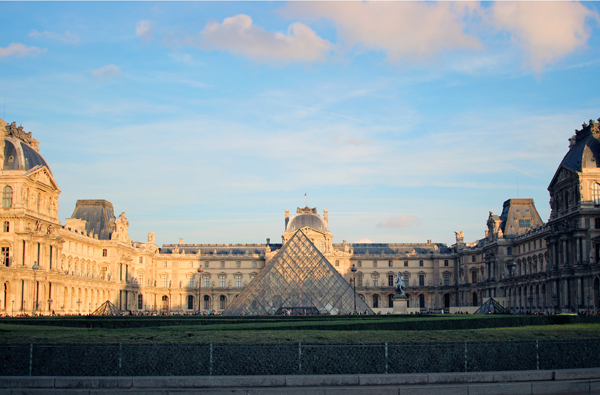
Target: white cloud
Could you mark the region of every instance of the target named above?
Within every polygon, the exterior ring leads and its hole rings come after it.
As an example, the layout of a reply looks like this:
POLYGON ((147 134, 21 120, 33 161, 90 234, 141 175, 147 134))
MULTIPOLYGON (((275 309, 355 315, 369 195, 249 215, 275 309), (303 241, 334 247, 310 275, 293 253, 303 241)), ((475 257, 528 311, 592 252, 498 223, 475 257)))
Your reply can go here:
POLYGON ((257 61, 310 62, 323 61, 332 49, 331 43, 321 38, 309 27, 299 22, 291 24, 288 28, 287 34, 279 32, 274 33, 265 31, 262 27, 253 24, 251 16, 240 14, 231 17, 225 18, 222 23, 216 22, 210 22, 200 34, 199 41, 194 44, 202 49, 211 49, 224 50, 249 57, 257 61))
POLYGON ((545 65, 582 47, 586 44, 591 34, 591 29, 585 22, 591 18, 600 21, 598 13, 589 9, 578 2, 559 1, 555 2, 516 2, 496 1, 492 7, 491 12, 491 21, 496 28, 507 30, 511 33, 511 40, 526 53, 527 59, 526 64, 538 72, 542 71, 545 65))
POLYGON ((377 227, 382 228, 380 227, 395 228, 405 228, 419 223, 419 219, 415 216, 406 214, 403 214, 399 217, 392 217, 377 224, 377 227))
POLYGON ((119 67, 112 64, 110 64, 101 68, 93 70, 90 72, 97 78, 101 78, 101 79, 110 77, 114 77, 118 76, 122 74, 122 72, 119 67))
POLYGON ((46 31, 40 32, 36 30, 32 30, 29 35, 29 37, 39 38, 44 37, 70 44, 77 44, 81 43, 80 37, 67 31, 64 33, 58 33, 46 31))
POLYGON ((11 56, 18 57, 35 56, 41 53, 47 52, 45 48, 44 49, 32 46, 28 47, 22 44, 18 43, 11 43, 7 48, 0 47, 0 58, 10 57, 11 56))
POLYGON ((338 37, 349 47, 360 47, 370 50, 378 50, 385 51, 389 60, 394 62, 426 58, 444 51, 460 49, 479 49, 481 45, 477 37, 464 33, 465 24, 463 20, 479 7, 478 3, 424 2, 293 2, 282 12, 289 16, 302 16, 310 18, 325 18, 331 20, 337 28, 338 37))
POLYGON ((358 243, 373 243, 370 239, 366 238, 362 238, 364 239, 361 239, 355 242, 358 243))
POLYGON ((151 21, 147 20, 143 20, 139 22, 138 23, 136 27, 136 36, 140 38, 142 41, 146 42, 152 39, 153 33, 152 28, 153 24, 151 21))

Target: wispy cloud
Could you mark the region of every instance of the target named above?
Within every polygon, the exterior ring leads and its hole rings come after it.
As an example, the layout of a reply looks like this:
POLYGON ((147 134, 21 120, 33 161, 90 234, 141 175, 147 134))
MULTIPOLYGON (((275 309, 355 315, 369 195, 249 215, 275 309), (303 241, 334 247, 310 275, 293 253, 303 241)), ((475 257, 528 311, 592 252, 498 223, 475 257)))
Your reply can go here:
POLYGON ((47 31, 40 32, 36 30, 32 30, 29 34, 29 37, 40 38, 47 38, 60 41, 64 43, 73 44, 77 44, 81 43, 80 37, 68 31, 64 33, 59 33, 47 31))
POLYGON ((152 28, 154 24, 154 23, 148 20, 141 20, 136 26, 136 36, 140 38, 143 42, 147 42, 151 40, 153 36, 153 32, 152 28))
POLYGON ((427 58, 448 50, 467 49, 478 49, 482 47, 479 39, 475 36, 464 32, 465 24, 463 19, 478 7, 477 3, 425 2, 291 2, 281 13, 290 17, 305 17, 311 19, 325 18, 331 20, 337 28, 338 37, 347 48, 355 47, 369 50, 384 51, 390 61, 395 62, 427 58))
POLYGON ((565 56, 584 46, 587 42, 591 34, 591 27, 586 23, 588 19, 593 19, 600 23, 600 17, 597 12, 591 10, 579 2, 562 1, 554 2, 518 2, 496 1, 493 5, 491 11, 491 21, 496 28, 509 31, 513 42, 525 52, 526 56, 525 63, 537 72, 543 71, 545 65, 565 56))
POLYGON ((33 57, 39 54, 46 52, 46 48, 41 48, 30 46, 29 47, 19 43, 12 43, 6 47, 0 47, 0 58, 17 57, 17 58, 26 57, 33 57))
POLYGON ((330 42, 321 38, 309 27, 299 22, 289 25, 287 33, 265 31, 262 27, 253 24, 252 18, 248 15, 240 14, 225 19, 220 23, 215 21, 207 24, 199 36, 191 37, 186 40, 201 49, 214 50, 223 50, 248 57, 257 61, 274 62, 317 62, 325 60, 332 47, 330 42))
POLYGON ((119 67, 112 64, 110 64, 105 66, 98 69, 92 70, 91 72, 94 77, 101 79, 120 76, 122 73, 121 69, 119 67))
POLYGON ((407 214, 403 214, 398 217, 392 217, 377 224, 377 227, 382 228, 405 228, 413 226, 419 224, 419 219, 412 215, 407 214))

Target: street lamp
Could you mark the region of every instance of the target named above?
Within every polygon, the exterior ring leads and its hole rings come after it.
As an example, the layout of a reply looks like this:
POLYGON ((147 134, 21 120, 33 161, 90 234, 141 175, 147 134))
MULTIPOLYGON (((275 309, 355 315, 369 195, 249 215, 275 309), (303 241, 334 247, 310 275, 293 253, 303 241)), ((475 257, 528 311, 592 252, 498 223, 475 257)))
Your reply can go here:
POLYGON ((533 297, 531 296, 530 296, 526 299, 528 300, 530 312, 532 312, 533 309, 532 308, 533 297))
POLYGON ((198 315, 201 315, 201 291, 202 275, 203 269, 201 265, 200 265, 197 271, 199 275, 199 279, 198 296, 198 315))
POLYGON ((36 261, 34 261, 34 265, 32 267, 34 274, 34 279, 33 286, 34 296, 33 305, 32 316, 35 316, 36 311, 37 307, 37 294, 36 279, 36 275, 37 271, 39 268, 39 266, 36 261))
POLYGON ((14 318, 14 302, 16 301, 12 300, 12 315, 14 318))
POLYGON ((80 299, 78 299, 76 303, 78 304, 78 313, 80 316, 80 307, 81 303, 82 303, 80 299))
POLYGON ((48 299, 48 306, 49 306, 48 308, 50 312, 52 312, 51 305, 53 301, 52 299, 48 299))
POLYGON ((354 298, 354 312, 355 316, 357 314, 356 305, 356 275, 357 269, 355 265, 353 264, 351 271, 353 274, 353 280, 354 298))

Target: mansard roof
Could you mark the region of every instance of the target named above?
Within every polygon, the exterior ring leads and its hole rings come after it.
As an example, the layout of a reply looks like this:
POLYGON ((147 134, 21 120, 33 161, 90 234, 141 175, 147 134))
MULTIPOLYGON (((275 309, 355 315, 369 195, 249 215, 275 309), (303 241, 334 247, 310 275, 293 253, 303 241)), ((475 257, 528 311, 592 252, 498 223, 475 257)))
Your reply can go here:
POLYGON ((115 230, 115 217, 113 205, 109 201, 101 199, 93 199, 91 200, 78 200, 74 211, 71 217, 86 221, 85 231, 89 234, 92 231, 94 235, 98 235, 98 239, 103 240, 110 240, 112 234, 115 230))
POLYGON ((317 208, 312 208, 307 207, 303 208, 297 208, 297 213, 290 220, 285 231, 289 231, 293 232, 301 229, 305 227, 309 227, 318 231, 327 232, 328 230, 327 224, 325 222, 322 217, 317 214, 317 208))
POLYGON ((2 170, 23 170, 27 171, 32 169, 37 166, 45 166, 51 174, 53 174, 48 164, 39 152, 39 142, 33 138, 31 132, 25 133, 22 126, 17 127, 15 122, 7 124, 0 118, 0 132, 3 136, 3 146, 0 152, 4 156, 2 162, 2 170))

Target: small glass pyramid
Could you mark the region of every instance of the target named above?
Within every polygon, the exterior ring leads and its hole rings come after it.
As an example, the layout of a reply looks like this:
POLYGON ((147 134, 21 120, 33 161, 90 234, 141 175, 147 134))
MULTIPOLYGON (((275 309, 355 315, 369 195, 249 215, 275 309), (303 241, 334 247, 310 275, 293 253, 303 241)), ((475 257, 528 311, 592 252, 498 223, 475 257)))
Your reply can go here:
POLYGON ((483 304, 478 310, 476 310, 474 314, 479 314, 477 315, 486 314, 509 314, 509 311, 498 303, 495 299, 491 298, 483 304))
POLYGON ((89 315, 96 316, 118 315, 122 314, 121 313, 121 311, 113 304, 108 300, 107 300, 93 312, 89 315))
POLYGON ((298 230, 270 261, 256 277, 222 313, 224 315, 268 315, 275 314, 281 308, 291 309, 297 311, 304 309, 316 309, 320 312, 330 314, 351 314, 354 310, 354 303, 356 299, 356 311, 363 313, 374 314, 368 305, 355 293, 350 285, 333 267, 302 231, 298 230))

